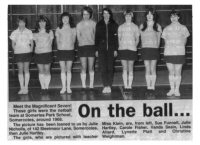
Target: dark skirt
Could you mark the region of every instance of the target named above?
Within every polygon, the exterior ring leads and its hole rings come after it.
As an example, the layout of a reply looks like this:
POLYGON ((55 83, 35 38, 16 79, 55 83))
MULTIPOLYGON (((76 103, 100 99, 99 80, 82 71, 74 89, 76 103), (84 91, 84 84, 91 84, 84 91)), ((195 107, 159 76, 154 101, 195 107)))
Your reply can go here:
POLYGON ((32 52, 30 53, 24 53, 18 54, 14 54, 14 58, 15 62, 30 62, 32 59, 32 52))
POLYGON ((47 53, 35 54, 34 59, 35 63, 38 64, 47 64, 51 63, 53 58, 52 53, 53 52, 49 52, 47 53))
POLYGON ((87 45, 85 46, 79 46, 78 49, 78 56, 81 57, 95 57, 95 54, 96 50, 94 45, 87 45))
POLYGON ((73 61, 75 57, 75 53, 74 50, 58 50, 57 53, 57 57, 58 61, 73 61))
POLYGON ((159 49, 157 48, 142 48, 141 51, 141 56, 142 60, 158 60, 160 55, 159 53, 159 49))
POLYGON ((167 62, 165 63, 179 64, 184 64, 185 62, 185 55, 167 55, 163 57, 165 58, 163 59, 167 62))
POLYGON ((134 61, 138 59, 137 52, 138 51, 124 50, 119 50, 118 52, 120 60, 130 60, 134 61))

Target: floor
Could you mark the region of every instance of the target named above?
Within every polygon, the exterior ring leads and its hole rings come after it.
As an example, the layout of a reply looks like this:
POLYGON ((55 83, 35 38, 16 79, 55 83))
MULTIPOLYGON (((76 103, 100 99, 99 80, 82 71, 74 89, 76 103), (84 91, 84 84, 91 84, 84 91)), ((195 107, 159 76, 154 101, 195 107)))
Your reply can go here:
MULTIPOLYGON (((171 96, 173 97, 167 97, 166 94, 169 89, 168 77, 168 73, 165 69, 164 71, 158 71, 157 74, 156 91, 150 91, 146 90, 146 84, 143 70, 135 72, 133 86, 132 90, 127 90, 129 91, 123 89, 123 84, 121 74, 120 72, 116 73, 115 74, 112 90, 112 94, 102 94, 102 87, 100 73, 96 73, 95 78, 94 89, 81 89, 80 77, 79 73, 73 73, 72 80, 72 88, 73 94, 66 94, 60 95, 61 83, 59 74, 53 74, 52 77, 49 90, 45 92, 41 92, 40 85, 37 77, 32 75, 29 85, 29 95, 18 95, 19 86, 17 78, 10 77, 9 82, 9 102, 18 101, 81 101, 88 100, 86 101, 99 100, 151 100, 174 99, 192 99, 192 70, 184 70, 182 76, 182 80, 180 89, 181 95, 180 97, 171 96)), ((89 83, 87 79, 87 84, 89 83)))

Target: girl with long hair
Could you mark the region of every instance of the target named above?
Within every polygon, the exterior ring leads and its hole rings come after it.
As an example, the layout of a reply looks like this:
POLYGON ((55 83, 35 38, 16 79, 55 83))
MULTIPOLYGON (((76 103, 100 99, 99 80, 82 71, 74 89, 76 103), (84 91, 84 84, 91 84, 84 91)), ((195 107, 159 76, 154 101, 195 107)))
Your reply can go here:
POLYGON ((67 91, 67 93, 72 93, 72 91, 70 87, 71 83, 72 73, 71 75, 71 70, 73 62, 75 56, 74 51, 74 45, 76 37, 76 32, 71 15, 67 12, 63 12, 60 18, 60 24, 56 31, 55 36, 56 34, 57 50, 58 48, 57 54, 57 58, 59 61, 60 66, 61 70, 61 76, 62 88, 60 92, 62 94, 66 92, 67 91), (67 90, 66 88, 66 80, 67 82, 67 90))
POLYGON ((34 35, 35 47, 35 62, 37 65, 39 72, 39 79, 42 91, 42 93, 47 91, 48 90, 51 78, 50 70, 52 59, 52 43, 54 36, 53 32, 54 31, 50 30, 50 23, 47 17, 42 15, 40 16, 39 16, 37 21, 34 35))
POLYGON ((145 21, 144 23, 140 25, 141 41, 142 48, 141 49, 141 56, 144 61, 145 67, 146 73, 145 71, 145 76, 148 90, 155 90, 156 77, 156 67, 157 61, 159 58, 159 51, 161 32, 162 32, 161 27, 157 22, 157 12, 152 9, 150 9, 146 11, 145 16, 145 21))

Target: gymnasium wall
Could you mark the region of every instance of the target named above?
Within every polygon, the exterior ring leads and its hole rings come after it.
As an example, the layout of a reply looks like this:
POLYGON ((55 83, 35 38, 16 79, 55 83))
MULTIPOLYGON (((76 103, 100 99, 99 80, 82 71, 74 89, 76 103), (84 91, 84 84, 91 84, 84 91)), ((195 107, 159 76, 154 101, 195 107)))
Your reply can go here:
MULTIPOLYGON (((169 14, 171 9, 175 9, 180 12, 182 17, 181 22, 182 24, 186 25, 189 30, 190 34, 191 34, 188 40, 186 47, 186 64, 184 65, 184 69, 192 69, 192 5, 89 5, 94 11, 93 19, 98 22, 101 18, 102 9, 105 7, 109 7, 112 10, 114 18, 119 25, 124 22, 123 11, 130 8, 134 13, 134 22, 139 26, 144 20, 144 16, 145 10, 152 6, 155 10, 156 9, 159 17, 158 21, 160 25, 161 25, 163 29, 166 25, 170 24, 169 14)), ((56 29, 59 22, 59 18, 62 12, 70 12, 76 25, 81 19, 81 10, 84 5, 8 5, 8 33, 9 37, 13 30, 17 28, 16 20, 18 16, 22 15, 28 18, 28 28, 34 31, 36 20, 38 15, 43 15, 47 16, 50 20, 53 31, 56 29)), ((11 42, 8 37, 9 50, 8 48, 9 74, 11 75, 15 75, 17 71, 17 67, 13 59, 13 54, 11 46, 11 42)), ((60 68, 58 62, 56 58, 56 44, 54 38, 53 47, 54 57, 54 61, 52 65, 52 72, 59 72, 60 68)), ((162 70, 167 68, 163 59, 163 40, 161 40, 161 45, 160 50, 161 56, 161 60, 158 61, 158 70, 162 70)), ((144 70, 144 66, 143 62, 140 58, 140 50, 138 51, 139 59, 135 64, 135 70, 144 70)), ((80 71, 80 61, 77 55, 73 67, 73 71, 80 71)), ((122 67, 118 58, 115 63, 115 69, 120 71, 122 67)), ((37 71, 36 65, 32 61, 30 68, 31 71, 37 71)), ((98 70, 98 64, 96 61, 96 70, 98 70)))

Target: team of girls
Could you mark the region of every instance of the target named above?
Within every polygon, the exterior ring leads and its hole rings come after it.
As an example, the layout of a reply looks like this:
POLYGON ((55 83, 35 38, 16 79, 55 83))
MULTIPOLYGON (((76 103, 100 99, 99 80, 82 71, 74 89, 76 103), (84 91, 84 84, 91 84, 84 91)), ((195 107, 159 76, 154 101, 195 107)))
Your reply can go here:
MULTIPOLYGON (((181 75, 182 67, 185 61, 185 46, 189 33, 186 27, 179 23, 180 15, 177 11, 172 10, 170 16, 171 24, 164 28, 163 33, 160 25, 157 22, 157 13, 152 9, 147 10, 145 14, 145 20, 139 27, 133 22, 134 14, 132 11, 128 10, 124 12, 125 22, 119 26, 113 19, 112 11, 108 8, 104 8, 102 12, 102 19, 97 23, 92 20, 93 10, 89 7, 84 7, 81 12, 82 20, 75 26, 72 19, 72 16, 67 12, 62 13, 59 25, 55 32, 57 48, 57 58, 59 61, 61 72, 60 74, 61 78, 62 88, 59 92, 62 94, 66 92, 71 94, 71 83, 72 75, 71 71, 73 62, 75 55, 74 48, 77 37, 78 47, 78 54, 81 64, 81 71, 80 75, 82 86, 82 88, 86 88, 86 77, 87 67, 89 74, 89 88, 94 88, 94 68, 95 56, 98 56, 102 82, 103 84, 103 93, 110 93, 114 75, 114 61, 117 54, 123 67, 122 77, 125 89, 131 89, 134 76, 134 70, 133 72, 134 62, 138 59, 137 54, 137 49, 140 38, 141 40, 141 57, 144 62, 145 68, 145 75, 147 87, 148 90, 155 90, 156 77, 156 66, 159 55, 160 40, 161 36, 165 40, 164 52, 164 56, 169 72, 169 81, 171 89, 167 94, 169 96, 180 96, 179 88, 181 81, 181 75)), ((14 57, 18 67, 18 76, 20 87, 18 94, 28 94, 28 86, 30 77, 29 68, 33 50, 34 50, 34 60, 37 65, 39 73, 39 80, 42 92, 48 90, 51 78, 50 69, 52 61, 52 42, 54 38, 54 34, 50 27, 50 23, 47 17, 39 15, 34 33, 31 30, 27 29, 27 19, 21 16, 17 20, 18 28, 11 33, 12 46, 14 51, 14 57), (34 41, 35 43, 35 49, 33 49, 34 41)))

